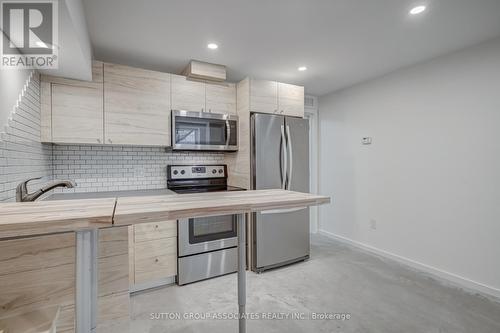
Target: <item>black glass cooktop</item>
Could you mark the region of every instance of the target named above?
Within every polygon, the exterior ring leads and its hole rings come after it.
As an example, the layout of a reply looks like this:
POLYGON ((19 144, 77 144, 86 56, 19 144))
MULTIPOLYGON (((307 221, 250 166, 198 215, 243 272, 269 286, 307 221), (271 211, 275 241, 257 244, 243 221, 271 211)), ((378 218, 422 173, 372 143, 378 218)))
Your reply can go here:
POLYGON ((198 186, 200 187, 194 186, 189 186, 191 187, 187 187, 169 188, 169 189, 179 194, 192 193, 214 192, 229 191, 244 191, 245 189, 237 187, 231 186, 198 186))

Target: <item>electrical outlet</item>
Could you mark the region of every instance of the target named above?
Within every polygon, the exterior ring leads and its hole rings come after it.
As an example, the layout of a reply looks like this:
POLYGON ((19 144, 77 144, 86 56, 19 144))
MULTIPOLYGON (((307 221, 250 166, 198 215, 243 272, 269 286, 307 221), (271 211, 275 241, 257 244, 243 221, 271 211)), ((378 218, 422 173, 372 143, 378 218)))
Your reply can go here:
POLYGON ((362 140, 362 144, 365 145, 370 145, 372 142, 372 138, 370 137, 363 137, 362 140))
POLYGON ((372 230, 376 230, 377 228, 377 221, 375 219, 371 219, 369 222, 370 229, 372 230))

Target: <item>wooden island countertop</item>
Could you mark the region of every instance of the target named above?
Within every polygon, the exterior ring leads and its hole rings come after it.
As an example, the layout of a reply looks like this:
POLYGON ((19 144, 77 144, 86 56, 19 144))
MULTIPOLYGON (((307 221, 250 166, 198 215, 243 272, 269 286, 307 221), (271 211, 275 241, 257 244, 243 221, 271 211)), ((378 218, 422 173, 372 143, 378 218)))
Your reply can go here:
POLYGON ((74 200, 44 201, 25 203, 6 203, 0 204, 0 239, 72 231, 76 230, 128 225, 161 220, 169 220, 190 217, 208 216, 245 213, 267 210, 311 206, 329 203, 331 198, 324 196, 277 189, 259 190, 169 195, 74 200))
POLYGON ((168 196, 130 197, 119 199, 113 220, 115 225, 124 225, 156 221, 206 216, 247 213, 266 210, 312 206, 331 202, 329 197, 311 194, 278 189, 265 190, 233 191, 187 194, 168 196))

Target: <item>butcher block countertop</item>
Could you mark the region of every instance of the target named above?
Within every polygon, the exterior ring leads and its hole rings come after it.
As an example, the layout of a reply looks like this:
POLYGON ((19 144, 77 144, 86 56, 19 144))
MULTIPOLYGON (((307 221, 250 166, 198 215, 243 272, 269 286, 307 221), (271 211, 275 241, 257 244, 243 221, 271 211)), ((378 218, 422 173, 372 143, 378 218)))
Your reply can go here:
POLYGON ((116 201, 116 198, 103 198, 101 199, 65 200, 57 201, 45 201, 6 203, 0 203, 0 238, 18 237, 47 234, 62 232, 66 232, 90 228, 111 226, 113 221, 112 219, 116 201))
POLYGON ((266 210, 312 206, 331 202, 329 197, 277 189, 271 190, 234 191, 188 194, 165 197, 161 196, 120 198, 114 216, 114 224, 119 225, 166 220, 173 220, 182 218, 231 214, 246 213, 266 210))
POLYGON ((193 217, 245 213, 268 210, 312 206, 329 203, 331 198, 325 196, 282 190, 281 189, 266 190, 217 192, 189 194, 146 196, 111 198, 47 201, 43 201, 28 203, 6 203, 0 204, 0 238, 21 237, 44 234, 81 230, 81 229, 128 225, 147 222, 193 217))

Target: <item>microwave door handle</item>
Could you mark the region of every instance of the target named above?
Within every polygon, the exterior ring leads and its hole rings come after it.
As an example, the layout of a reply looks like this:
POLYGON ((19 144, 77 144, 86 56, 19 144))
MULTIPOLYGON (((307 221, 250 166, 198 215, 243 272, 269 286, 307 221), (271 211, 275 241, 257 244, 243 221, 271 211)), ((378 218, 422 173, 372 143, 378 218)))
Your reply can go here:
POLYGON ((288 150, 290 161, 289 166, 288 183, 286 187, 286 189, 290 189, 292 183, 293 169, 293 149, 290 132, 290 128, 289 125, 286 125, 287 142, 288 150))
POLYGON ((226 147, 229 146, 230 139, 231 133, 230 125, 229 120, 226 120, 225 124, 226 128, 226 147))
POLYGON ((281 143, 280 161, 282 180, 281 189, 285 189, 286 185, 286 181, 287 175, 286 176, 287 168, 287 157, 286 148, 287 144, 285 134, 284 125, 281 125, 281 137, 282 145, 281 143), (283 164, 285 165, 281 165, 281 156, 283 156, 283 164))

